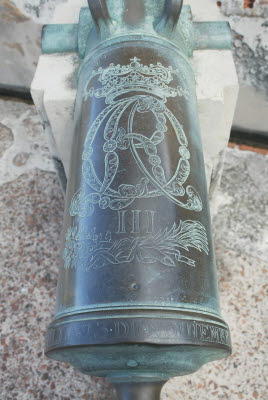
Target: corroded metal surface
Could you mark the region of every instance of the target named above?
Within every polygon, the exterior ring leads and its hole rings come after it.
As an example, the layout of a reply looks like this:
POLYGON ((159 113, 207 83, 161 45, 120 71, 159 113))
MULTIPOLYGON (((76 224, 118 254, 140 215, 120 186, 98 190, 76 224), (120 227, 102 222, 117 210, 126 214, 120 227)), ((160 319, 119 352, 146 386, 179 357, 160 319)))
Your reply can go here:
MULTIPOLYGON (((193 21, 190 6, 186 5, 181 8, 182 1, 177 3, 178 10, 174 9, 169 15, 171 22, 166 23, 168 17, 166 13, 161 17, 161 12, 164 5, 164 0, 159 0, 154 3, 156 7, 152 7, 148 1, 140 1, 133 6, 131 1, 125 0, 125 11, 118 12, 117 4, 110 0, 108 0, 109 8, 112 11, 113 21, 109 15, 109 23, 102 33, 102 38, 106 35, 111 36, 117 36, 117 28, 120 23, 120 34, 128 34, 134 27, 136 33, 144 34, 145 30, 153 35, 160 34, 169 40, 179 44, 182 50, 190 57, 194 50, 203 49, 231 49, 231 36, 228 22, 223 21, 201 22, 197 22, 193 21), (173 17, 181 12, 179 20, 173 17)), ((91 14, 88 8, 82 7, 80 11, 79 24, 55 24, 45 25, 43 29, 42 46, 42 50, 44 54, 78 51, 80 58, 84 58, 88 41, 88 36, 92 31, 94 22, 91 14)))

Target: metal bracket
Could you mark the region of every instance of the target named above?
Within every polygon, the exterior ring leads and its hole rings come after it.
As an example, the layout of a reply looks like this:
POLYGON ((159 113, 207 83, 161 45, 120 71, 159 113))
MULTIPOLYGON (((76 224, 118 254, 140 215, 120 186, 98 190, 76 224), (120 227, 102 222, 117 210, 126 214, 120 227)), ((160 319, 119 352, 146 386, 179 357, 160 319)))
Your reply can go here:
MULTIPOLYGON (((170 26, 163 23, 163 19, 166 14, 165 13, 158 23, 155 28, 155 34, 161 36, 167 36, 167 32, 173 31, 171 37, 166 38, 170 41, 178 44, 178 41, 183 42, 181 47, 189 58, 192 56, 194 50, 211 49, 217 49, 222 50, 231 48, 231 36, 229 23, 224 21, 196 22, 192 20, 192 15, 190 5, 185 5, 182 8, 178 24, 174 24, 170 26)), ((82 60, 85 56, 86 50, 90 33, 95 25, 89 9, 90 8, 84 7, 80 9, 79 24, 52 24, 43 26, 42 39, 42 52, 46 54, 70 52, 77 52, 82 60)), ((115 27, 114 37, 117 36, 115 27)), ((112 20, 108 19, 111 23, 107 25, 112 25, 112 20)), ((180 9, 176 11, 179 16, 180 9)), ((144 26, 142 32, 144 35, 144 26)), ((138 27, 135 33, 138 33, 138 27)), ((123 34, 121 29, 120 34, 123 34)))

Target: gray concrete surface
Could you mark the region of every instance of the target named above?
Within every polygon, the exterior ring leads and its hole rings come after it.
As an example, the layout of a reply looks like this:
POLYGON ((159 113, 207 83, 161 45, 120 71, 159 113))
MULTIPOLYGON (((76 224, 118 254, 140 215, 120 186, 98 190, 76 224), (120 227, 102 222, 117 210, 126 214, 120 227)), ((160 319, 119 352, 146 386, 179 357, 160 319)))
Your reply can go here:
MULTIPOLYGON (((0 129, 2 161, 1 167, 0 204, 0 320, 0 398, 6 400, 31 400, 40 399, 67 400, 71 399, 98 400, 115 400, 115 394, 107 381, 82 375, 70 366, 46 359, 43 353, 45 331, 53 316, 60 244, 60 235, 63 213, 63 197, 48 152, 43 148, 45 139, 33 107, 22 103, 0 101, 0 129), (20 140, 20 136, 26 139, 21 144, 20 152, 30 154, 17 156, 16 147, 13 153, 14 158, 6 156, 16 141, 20 140)), ((226 360, 210 363, 193 375, 171 379, 165 386, 162 393, 162 400, 214 400, 267 399, 267 337, 264 332, 267 327, 267 274, 268 236, 267 224, 268 164, 266 155, 228 148, 221 187, 215 199, 215 216, 213 221, 220 293, 223 317, 230 325, 233 343, 233 355, 226 360)))

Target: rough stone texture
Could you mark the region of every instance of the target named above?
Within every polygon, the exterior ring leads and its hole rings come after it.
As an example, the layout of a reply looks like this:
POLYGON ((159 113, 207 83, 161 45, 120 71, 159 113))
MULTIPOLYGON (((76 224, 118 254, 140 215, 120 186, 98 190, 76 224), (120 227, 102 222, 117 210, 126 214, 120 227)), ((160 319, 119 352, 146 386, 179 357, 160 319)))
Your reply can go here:
POLYGON ((216 199, 219 203, 219 207, 217 215, 214 219, 215 240, 220 242, 224 247, 236 252, 241 256, 256 257, 258 261, 267 262, 268 240, 268 156, 263 157, 262 155, 251 152, 242 152, 237 149, 228 151, 225 162, 224 169, 224 178, 221 184, 220 190, 217 194, 216 199))
POLYGON ((233 52, 238 72, 242 79, 248 84, 259 90, 264 90, 268 98, 268 72, 267 68, 268 54, 268 27, 263 26, 262 19, 258 18, 238 18, 233 23, 235 30, 233 30, 233 52), (261 31, 264 35, 263 40, 261 38, 261 31))
POLYGON ((0 0, 0 50, 1 54, 0 73, 0 85, 9 85, 29 88, 37 64, 38 58, 41 53, 41 26, 36 24, 30 19, 19 11, 15 4, 9 0, 0 0))
POLYGON ((0 184, 13 180, 22 174, 36 167, 48 171, 55 171, 54 165, 49 154, 47 139, 41 124, 40 118, 37 114, 34 106, 19 102, 8 101, 0 100, 0 178, 0 184))
POLYGON ((223 0, 219 2, 216 3, 220 3, 224 13, 227 15, 254 16, 263 17, 267 17, 268 15, 268 7, 267 9, 268 1, 266 0, 223 0))
POLYGON ((246 17, 230 17, 229 20, 232 28, 233 44, 233 54, 240 82, 240 89, 234 121, 234 126, 254 131, 261 131, 268 134, 268 70, 267 66, 268 58, 268 25, 264 26, 264 19, 260 18, 246 17))
MULTIPOLYGON (((268 1, 266 0, 224 0, 220 1, 214 0, 209 0, 209 6, 213 6, 220 3, 226 15, 244 15, 248 16, 251 15, 260 16, 264 17, 268 15, 267 5, 268 1), (248 7, 245 7, 246 3, 248 3, 248 7), (254 6, 252 8, 250 3, 254 6)), ((49 23, 51 19, 55 9, 55 7, 59 4, 63 3, 67 0, 13 0, 16 5, 21 12, 23 14, 27 16, 40 23, 49 23)), ((200 3, 200 0, 191 0, 191 2, 196 4, 200 3)), ((78 0, 73 0, 74 7, 78 0)), ((189 1, 185 0, 185 4, 189 1)), ((206 11, 204 8, 204 14, 206 11)), ((83 2, 86 4, 86 1, 83 2)))
MULTIPOLYGON (((43 399, 60 400, 116 400, 115 393, 106 380, 84 376, 68 365, 46 359, 43 353, 45 332, 54 312, 58 262, 60 254, 60 234, 62 223, 64 203, 60 186, 47 152, 41 158, 38 148, 31 149, 32 157, 36 157, 36 163, 29 166, 30 159, 17 171, 10 173, 11 163, 2 163, 1 168, 6 180, 0 187, 0 255, 0 378, 1 398, 8 400, 39 400, 43 399)), ((240 400, 265 399, 268 373, 265 338, 265 320, 267 313, 267 277, 267 197, 268 187, 267 156, 236 149, 227 149, 221 189, 217 193, 217 211, 214 221, 215 241, 220 291, 223 317, 230 325, 233 343, 233 355, 226 360, 210 363, 193 375, 171 379, 163 389, 161 400, 221 400, 225 399, 240 400)), ((13 124, 16 119, 24 131, 28 133, 34 144, 42 143, 40 127, 33 129, 37 117, 30 106, 21 103, 1 102, 1 109, 13 124)), ((5 123, 12 131, 16 142, 18 136, 17 131, 6 119, 5 123)), ((20 152, 30 152, 21 146, 20 152)), ((12 146, 6 149, 3 158, 10 150, 12 146)))
POLYGON ((219 2, 222 13, 228 17, 232 30, 233 53, 240 83, 240 89, 234 121, 234 126, 245 130, 260 131, 268 134, 268 71, 267 67, 268 55, 268 0, 224 0, 219 2))
POLYGON ((0 123, 0 159, 4 153, 12 144, 14 140, 14 137, 12 131, 6 126, 0 123))
POLYGON ((25 15, 29 18, 38 23, 42 24, 49 23, 53 14, 56 5, 59 3, 66 1, 67 0, 13 0, 17 7, 23 15, 25 15))

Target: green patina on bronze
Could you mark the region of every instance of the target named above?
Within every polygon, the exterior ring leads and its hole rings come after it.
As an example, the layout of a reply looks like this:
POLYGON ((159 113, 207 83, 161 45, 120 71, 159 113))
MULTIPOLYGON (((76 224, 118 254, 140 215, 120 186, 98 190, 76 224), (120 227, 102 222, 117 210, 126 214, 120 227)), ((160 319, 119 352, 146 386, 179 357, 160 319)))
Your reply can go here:
POLYGON ((116 384, 119 397, 124 400, 158 400, 162 384, 170 377, 194 372, 207 362, 228 356, 232 352, 229 328, 221 318, 218 297, 215 259, 212 239, 206 181, 195 91, 195 79, 190 60, 195 49, 229 49, 231 45, 230 29, 226 22, 196 22, 192 20, 191 9, 179 0, 106 0, 91 0, 88 8, 82 8, 78 24, 44 26, 42 44, 43 53, 77 52, 81 59, 77 82, 74 143, 72 149, 72 164, 68 182, 64 228, 65 242, 59 274, 56 315, 48 330, 46 342, 46 354, 53 359, 69 362, 83 373, 106 377, 116 384))
MULTIPOLYGON (((186 5, 182 7, 179 22, 172 31, 171 27, 158 26, 157 32, 157 22, 159 22, 164 0, 157 1, 145 0, 145 4, 144 11, 148 13, 144 15, 144 22, 140 26, 130 27, 118 13, 118 1, 108 1, 110 13, 112 15, 115 22, 109 35, 110 38, 132 33, 151 34, 162 37, 165 36, 167 40, 177 45, 188 57, 192 56, 194 50, 203 49, 231 49, 231 35, 229 23, 224 21, 200 22, 193 21, 190 6, 186 5), (152 2, 154 5, 157 3, 156 7, 151 7, 152 2)), ((80 9, 79 24, 52 24, 44 26, 42 40, 42 52, 45 54, 69 52, 77 52, 82 60, 85 56, 89 36, 93 26, 93 21, 89 9, 85 7, 80 9)))

